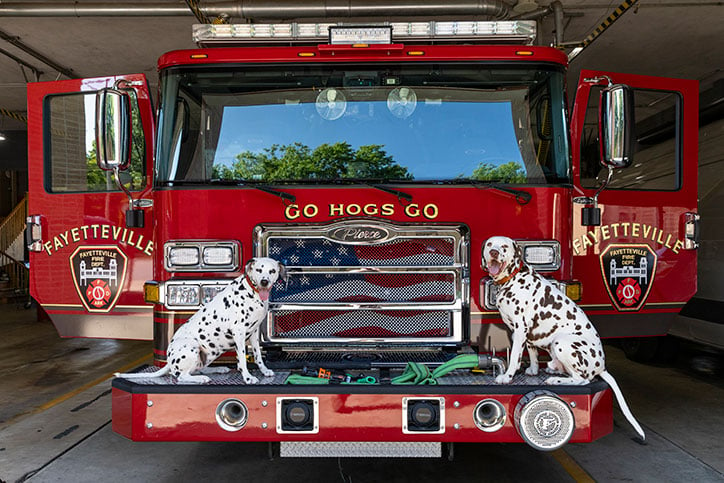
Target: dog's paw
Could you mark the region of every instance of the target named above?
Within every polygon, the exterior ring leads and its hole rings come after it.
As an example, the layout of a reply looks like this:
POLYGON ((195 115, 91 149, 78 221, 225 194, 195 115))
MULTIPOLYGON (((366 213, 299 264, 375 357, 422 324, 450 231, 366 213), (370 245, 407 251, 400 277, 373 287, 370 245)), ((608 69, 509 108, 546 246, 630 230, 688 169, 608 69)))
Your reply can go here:
POLYGON ((257 384, 259 381, 260 380, 256 377, 250 374, 246 375, 243 376, 243 377, 245 384, 257 384))
POLYGON ((539 368, 537 367, 530 366, 525 370, 525 374, 530 376, 534 376, 538 375, 539 371, 539 368))
POLYGON ((544 382, 544 384, 549 385, 560 385, 565 384, 565 382, 563 378, 559 377, 548 377, 544 382))
POLYGON ((507 374, 502 374, 498 376, 494 379, 497 384, 509 384, 512 380, 512 375, 510 375, 506 373, 507 374))
POLYGON ((262 374, 266 377, 270 377, 274 376, 274 371, 267 368, 260 368, 262 374))

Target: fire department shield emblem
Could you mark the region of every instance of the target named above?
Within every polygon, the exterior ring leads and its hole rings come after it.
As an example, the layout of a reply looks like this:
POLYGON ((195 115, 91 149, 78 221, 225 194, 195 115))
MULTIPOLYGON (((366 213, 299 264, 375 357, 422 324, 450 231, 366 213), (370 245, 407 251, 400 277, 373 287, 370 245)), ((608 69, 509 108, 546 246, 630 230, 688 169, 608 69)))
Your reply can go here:
POLYGON ((87 311, 92 312, 109 312, 115 305, 124 283, 127 265, 127 256, 116 246, 81 246, 74 251, 70 258, 70 265, 73 281, 80 300, 87 311))
POLYGON ((644 304, 649 294, 654 279, 657 262, 657 255, 647 244, 633 244, 617 245, 613 244, 607 247, 600 255, 601 271, 609 295, 615 307, 620 311, 635 311, 640 309, 644 304))

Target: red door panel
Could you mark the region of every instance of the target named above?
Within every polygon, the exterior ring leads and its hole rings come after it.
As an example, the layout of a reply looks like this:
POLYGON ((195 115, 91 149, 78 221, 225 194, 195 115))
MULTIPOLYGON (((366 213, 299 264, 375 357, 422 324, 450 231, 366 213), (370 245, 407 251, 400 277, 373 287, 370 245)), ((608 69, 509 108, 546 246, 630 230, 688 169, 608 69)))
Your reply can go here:
POLYGON ((634 88, 636 144, 632 166, 615 172, 611 186, 600 194, 601 226, 582 226, 581 221, 581 205, 573 204, 572 251, 574 276, 583 282, 582 305, 597 325, 602 336, 655 335, 666 333, 671 318, 696 291, 696 250, 688 248, 685 232, 687 213, 696 213, 697 207, 698 81, 672 79, 582 70, 571 122, 573 165, 574 196, 593 196, 596 190, 595 173, 600 169, 596 139, 598 98, 595 77, 602 80, 597 84, 605 86, 605 78, 634 88))
POLYGON ((133 174, 123 174, 122 179, 131 183, 134 198, 150 198, 153 145, 153 113, 145 75, 139 75, 70 80, 28 84, 28 103, 29 215, 40 222, 42 238, 30 255, 30 293, 51 317, 61 336, 102 337, 152 339, 151 307, 143 302, 143 283, 152 277, 152 255, 154 250, 151 209, 145 209, 144 228, 126 228, 125 215, 129 202, 127 196, 118 189, 110 176, 96 167, 94 132, 95 92, 108 86, 134 90, 137 107, 134 111, 133 174))

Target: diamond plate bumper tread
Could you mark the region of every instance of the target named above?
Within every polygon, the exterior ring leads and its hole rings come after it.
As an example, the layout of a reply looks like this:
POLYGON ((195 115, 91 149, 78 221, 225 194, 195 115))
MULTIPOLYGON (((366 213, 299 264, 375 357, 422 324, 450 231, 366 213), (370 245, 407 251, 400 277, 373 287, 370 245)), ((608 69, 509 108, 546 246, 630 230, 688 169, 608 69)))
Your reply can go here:
POLYGON ((280 443, 280 457, 355 457, 359 458, 372 457, 401 458, 441 458, 441 443, 437 442, 288 442, 280 443))

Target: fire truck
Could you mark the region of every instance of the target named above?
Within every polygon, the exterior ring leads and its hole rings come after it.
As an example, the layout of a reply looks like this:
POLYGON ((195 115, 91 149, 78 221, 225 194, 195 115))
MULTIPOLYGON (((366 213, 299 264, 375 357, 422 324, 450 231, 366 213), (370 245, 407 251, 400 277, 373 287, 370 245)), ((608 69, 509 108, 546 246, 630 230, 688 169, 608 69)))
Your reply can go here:
MULTIPOLYGON (((136 441, 250 441, 278 443, 282 456, 344 455, 439 456, 445 442, 523 442, 547 451, 571 442, 591 442, 613 431, 612 390, 600 379, 583 386, 546 386, 544 377, 519 374, 509 386, 493 383, 505 366, 509 336, 496 311, 496 287, 483 269, 482 243, 493 234, 511 237, 522 247, 525 261, 581 305, 604 338, 664 335, 673 317, 696 291, 698 82, 583 70, 569 111, 566 88, 567 57, 560 49, 534 45, 535 21, 425 21, 356 26, 329 23, 201 24, 193 27, 198 49, 169 52, 158 60, 160 84, 155 107, 144 74, 30 83, 28 90, 30 195, 28 225, 32 294, 64 337, 108 337, 152 340, 155 367, 165 365, 167 344, 177 328, 237 276, 252 257, 271 257, 285 264, 290 278, 274 285, 262 339, 264 359, 275 375, 246 386, 234 370, 203 385, 176 384, 173 379, 114 379, 112 393, 113 431, 136 441)), ((235 364, 235 354, 226 354, 217 363, 235 364)))

